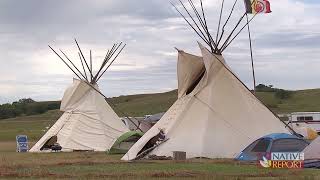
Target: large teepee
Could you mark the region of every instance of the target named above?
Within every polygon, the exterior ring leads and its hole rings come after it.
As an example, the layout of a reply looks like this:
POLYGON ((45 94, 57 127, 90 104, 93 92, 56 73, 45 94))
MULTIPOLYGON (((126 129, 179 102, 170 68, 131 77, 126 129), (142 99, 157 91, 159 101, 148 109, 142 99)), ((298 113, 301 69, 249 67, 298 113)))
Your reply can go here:
POLYGON ((62 99, 60 110, 65 112, 57 121, 35 145, 31 148, 30 152, 40 152, 44 151, 54 143, 58 143, 62 147, 62 151, 88 150, 91 151, 104 151, 109 150, 118 138, 129 130, 105 100, 105 96, 99 90, 97 83, 100 78, 120 53, 124 47, 124 46, 119 50, 121 44, 117 45, 115 44, 107 54, 100 68, 96 74, 93 74, 91 52, 90 53, 90 62, 88 63, 85 59, 79 47, 79 55, 83 70, 82 73, 75 65, 61 50, 61 52, 69 62, 65 61, 59 54, 50 47, 61 59, 75 74, 80 79, 74 79, 72 85, 66 90, 62 99), (110 61, 109 65, 105 68, 108 62, 110 61), (113 56, 116 52, 117 56, 113 56))
MULTIPOLYGON (((272 133, 287 133, 289 132, 284 125, 267 107, 263 105, 247 87, 237 77, 227 65, 221 53, 228 42, 229 37, 221 48, 219 48, 219 43, 215 43, 210 35, 205 21, 203 9, 201 14, 194 9, 199 21, 202 25, 203 29, 199 28, 203 33, 197 31, 197 34, 205 40, 210 48, 211 52, 199 43, 202 55, 201 57, 186 53, 178 49, 178 64, 177 68, 178 88, 178 99, 165 114, 158 123, 151 128, 122 158, 122 160, 131 160, 142 156, 139 154, 145 154, 161 156, 172 156, 172 151, 182 151, 186 152, 187 158, 199 157, 216 158, 232 158, 249 144, 260 137, 272 133), (152 148, 145 150, 146 145, 151 142, 151 139, 158 136, 160 129, 164 132, 166 140, 152 148)), ((189 0, 190 5, 194 7, 193 2, 189 0)))

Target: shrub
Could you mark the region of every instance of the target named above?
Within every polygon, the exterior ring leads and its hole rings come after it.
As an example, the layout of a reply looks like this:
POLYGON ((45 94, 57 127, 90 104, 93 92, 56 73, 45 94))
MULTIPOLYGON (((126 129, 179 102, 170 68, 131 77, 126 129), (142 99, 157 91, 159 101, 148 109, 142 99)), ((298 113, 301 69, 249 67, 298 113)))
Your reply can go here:
POLYGON ((279 98, 280 99, 286 99, 290 98, 291 94, 291 92, 286 90, 280 89, 275 92, 275 97, 279 98))

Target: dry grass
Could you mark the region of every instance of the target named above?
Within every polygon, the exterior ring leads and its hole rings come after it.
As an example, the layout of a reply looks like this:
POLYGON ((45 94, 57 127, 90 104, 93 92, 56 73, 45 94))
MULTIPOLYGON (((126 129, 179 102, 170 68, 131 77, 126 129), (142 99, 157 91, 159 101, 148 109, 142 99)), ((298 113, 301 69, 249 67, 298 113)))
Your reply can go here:
POLYGON ((251 164, 245 164, 225 159, 216 160, 200 159, 189 160, 184 162, 164 161, 148 161, 126 162, 120 161, 120 155, 107 155, 104 153, 84 152, 68 153, 48 153, 44 154, 26 153, 4 152, 0 152, 0 178, 28 178, 32 179, 36 178, 45 179, 105 179, 109 178, 132 179, 149 179, 170 178, 177 179, 194 178, 211 179, 215 178, 222 179, 257 179, 271 177, 275 179, 298 179, 303 178, 316 179, 320 178, 320 175, 317 170, 277 170, 263 169, 251 164))

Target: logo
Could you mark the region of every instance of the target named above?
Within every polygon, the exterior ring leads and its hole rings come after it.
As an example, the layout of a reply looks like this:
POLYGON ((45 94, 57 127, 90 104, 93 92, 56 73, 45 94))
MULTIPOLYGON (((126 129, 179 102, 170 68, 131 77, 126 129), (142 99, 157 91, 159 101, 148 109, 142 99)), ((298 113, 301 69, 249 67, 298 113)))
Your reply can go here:
POLYGON ((251 0, 252 2, 251 6, 253 11, 255 12, 253 13, 271 13, 270 6, 270 2, 267 0, 253 0, 253 1, 251 0))
POLYGON ((265 6, 262 2, 258 1, 255 1, 252 6, 254 7, 252 8, 256 11, 255 12, 259 13, 264 11, 265 7, 265 6))
POLYGON ((261 160, 259 161, 261 166, 265 168, 267 168, 271 167, 271 161, 267 160, 266 157, 263 156, 263 160, 261 160))
POLYGON ((259 165, 265 168, 271 168, 290 169, 299 169, 303 168, 304 162, 304 153, 296 152, 274 152, 272 153, 267 153, 266 155, 262 156, 262 160, 259 160, 259 165))

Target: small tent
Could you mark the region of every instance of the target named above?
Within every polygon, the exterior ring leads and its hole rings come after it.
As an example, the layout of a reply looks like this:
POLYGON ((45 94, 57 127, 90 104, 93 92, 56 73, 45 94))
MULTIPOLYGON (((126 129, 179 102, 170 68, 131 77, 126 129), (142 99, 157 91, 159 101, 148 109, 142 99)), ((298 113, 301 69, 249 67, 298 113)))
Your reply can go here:
MULTIPOLYGON (((74 79, 72 85, 68 88, 66 90, 62 99, 60 110, 64 112, 64 113, 57 121, 35 145, 31 148, 30 152, 42 152, 50 149, 50 147, 57 143, 62 147, 62 151, 106 151, 110 149, 120 136, 130 131, 129 130, 106 101, 105 96, 100 91, 97 82, 102 75, 111 64, 104 70, 104 67, 120 46, 115 46, 114 46, 108 53, 103 62, 101 67, 97 73, 93 76, 92 62, 91 55, 90 58, 90 64, 87 63, 79 46, 80 56, 80 60, 83 66, 83 72, 80 71, 68 57, 61 51, 69 61, 69 65, 60 55, 61 60, 77 75, 79 79, 74 79), (84 64, 88 64, 87 68, 84 64)), ((119 54, 123 48, 117 53, 119 54)))

